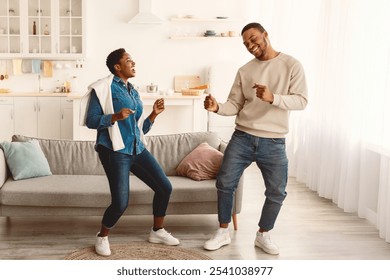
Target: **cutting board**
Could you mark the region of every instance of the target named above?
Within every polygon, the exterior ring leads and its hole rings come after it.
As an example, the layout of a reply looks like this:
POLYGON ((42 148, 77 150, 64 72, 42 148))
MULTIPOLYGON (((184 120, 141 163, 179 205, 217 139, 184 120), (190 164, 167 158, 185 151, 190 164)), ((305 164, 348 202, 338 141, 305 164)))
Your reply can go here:
POLYGON ((174 77, 174 86, 175 92, 181 92, 181 89, 184 88, 189 88, 199 86, 201 85, 200 75, 177 75, 175 76, 174 77))

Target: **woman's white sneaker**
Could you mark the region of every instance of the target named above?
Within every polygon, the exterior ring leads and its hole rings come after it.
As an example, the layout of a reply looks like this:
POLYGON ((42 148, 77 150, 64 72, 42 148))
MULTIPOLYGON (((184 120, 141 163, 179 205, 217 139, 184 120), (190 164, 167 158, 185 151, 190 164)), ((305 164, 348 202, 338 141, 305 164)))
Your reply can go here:
POLYGON ((270 236, 268 232, 262 232, 264 233, 258 232, 257 231, 255 242, 255 246, 259 247, 260 248, 265 252, 269 254, 275 255, 279 254, 279 250, 278 246, 271 241, 270 236))
POLYGON ((156 231, 151 230, 148 241, 152 243, 157 243, 172 246, 179 245, 180 243, 180 241, 176 238, 171 235, 172 234, 168 232, 163 228, 156 231))
POLYGON ((96 253, 102 256, 109 256, 111 255, 110 244, 109 246, 108 236, 102 237, 98 236, 99 234, 99 233, 96 235, 95 248, 96 253))
POLYGON ((229 230, 224 228, 219 228, 214 234, 212 238, 205 242, 204 247, 204 249, 209 250, 216 250, 222 247, 231 243, 231 239, 230 237, 229 230))

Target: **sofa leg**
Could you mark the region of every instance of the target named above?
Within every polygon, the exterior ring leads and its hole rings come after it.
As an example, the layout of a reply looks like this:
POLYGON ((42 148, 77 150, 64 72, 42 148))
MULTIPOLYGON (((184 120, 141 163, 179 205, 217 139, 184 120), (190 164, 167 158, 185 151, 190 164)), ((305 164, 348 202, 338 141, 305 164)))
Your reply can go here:
POLYGON ((234 230, 237 230, 237 216, 234 212, 234 214, 232 214, 232 218, 233 222, 234 230))

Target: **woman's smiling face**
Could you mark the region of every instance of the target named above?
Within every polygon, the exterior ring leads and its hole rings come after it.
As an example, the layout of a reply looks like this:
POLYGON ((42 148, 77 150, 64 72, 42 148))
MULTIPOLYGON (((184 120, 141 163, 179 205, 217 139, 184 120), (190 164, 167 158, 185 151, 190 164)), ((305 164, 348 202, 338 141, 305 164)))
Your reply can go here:
POLYGON ((132 59, 130 55, 128 53, 124 53, 122 57, 119 61, 119 63, 115 66, 119 77, 123 77, 127 79, 130 78, 135 77, 136 73, 135 67, 135 63, 132 59))

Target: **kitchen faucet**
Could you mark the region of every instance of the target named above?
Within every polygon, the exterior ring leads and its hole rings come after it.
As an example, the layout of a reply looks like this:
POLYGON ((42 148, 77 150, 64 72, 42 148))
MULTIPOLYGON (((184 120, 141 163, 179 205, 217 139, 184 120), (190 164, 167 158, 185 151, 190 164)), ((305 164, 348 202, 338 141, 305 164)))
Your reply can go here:
POLYGON ((42 92, 43 90, 41 87, 41 76, 42 75, 38 74, 38 92, 42 92))

